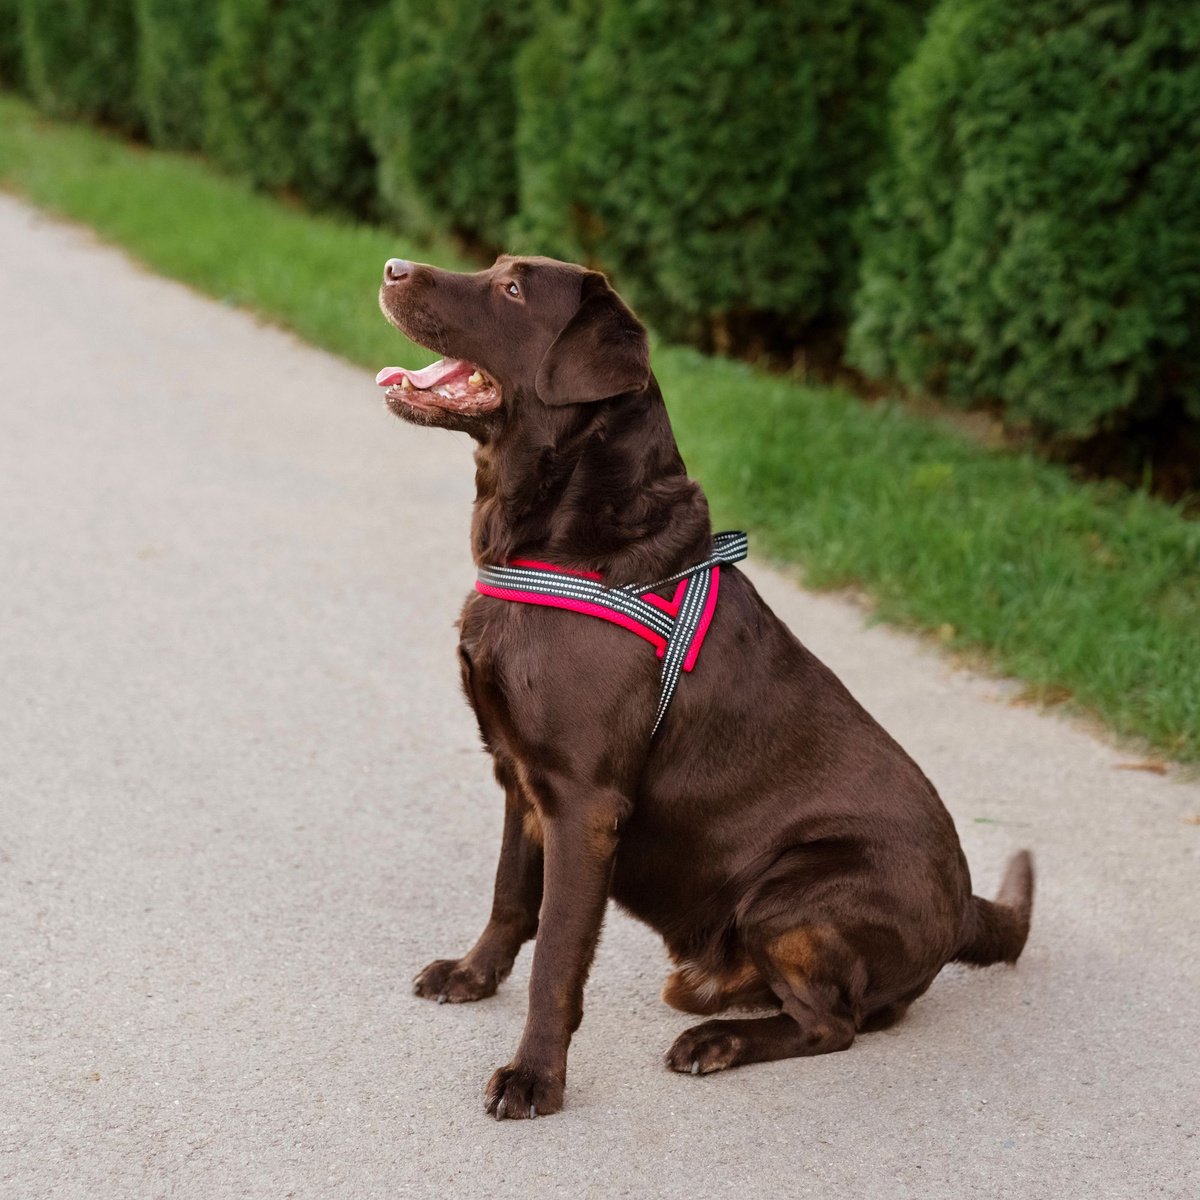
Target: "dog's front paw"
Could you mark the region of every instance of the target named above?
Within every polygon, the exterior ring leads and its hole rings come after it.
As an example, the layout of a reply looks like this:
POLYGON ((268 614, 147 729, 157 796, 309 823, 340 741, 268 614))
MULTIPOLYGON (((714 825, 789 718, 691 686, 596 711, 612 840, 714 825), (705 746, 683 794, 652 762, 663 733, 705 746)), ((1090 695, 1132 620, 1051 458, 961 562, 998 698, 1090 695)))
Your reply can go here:
POLYGON ((728 1029, 730 1021, 711 1021, 693 1027, 681 1033, 665 1056, 665 1064, 670 1070, 682 1073, 705 1074, 723 1070, 740 1064, 745 1039, 728 1029))
POLYGON ((515 1061, 496 1071, 486 1089, 485 1098, 486 1111, 498 1119, 526 1119, 558 1112, 562 1106, 564 1090, 564 1079, 549 1072, 538 1070, 515 1061))
POLYGON ((498 973, 493 971, 482 971, 468 963, 466 959, 453 960, 437 960, 431 963, 414 978, 413 985, 415 995, 442 1003, 460 1003, 479 1000, 491 996, 496 992, 499 981, 498 973))

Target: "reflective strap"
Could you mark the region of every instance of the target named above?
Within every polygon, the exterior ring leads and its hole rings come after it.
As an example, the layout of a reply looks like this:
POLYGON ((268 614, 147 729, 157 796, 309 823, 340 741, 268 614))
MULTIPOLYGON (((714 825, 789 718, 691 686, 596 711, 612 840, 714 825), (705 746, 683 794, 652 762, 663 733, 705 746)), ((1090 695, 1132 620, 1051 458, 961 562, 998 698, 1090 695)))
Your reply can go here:
MULTIPOLYGON (((490 587, 556 597, 588 603, 620 613, 653 630, 664 638, 669 638, 674 624, 673 618, 654 605, 623 589, 606 589, 599 581, 580 576, 526 567, 499 567, 485 566, 479 570, 478 581, 490 587)), ((639 593, 655 589, 640 588, 639 593)))
POLYGON ((745 532, 729 531, 714 535, 712 555, 704 561, 649 585, 631 585, 620 588, 606 589, 599 580, 563 570, 526 566, 483 566, 478 573, 478 584, 486 595, 491 588, 507 594, 504 599, 537 603, 536 597, 556 598, 572 605, 589 606, 595 614, 628 626, 633 621, 665 639, 659 704, 651 737, 656 733, 667 710, 698 634, 703 637, 706 610, 715 585, 714 568, 743 560, 748 554, 748 538, 745 532), (679 607, 674 616, 641 597, 679 579, 687 581, 678 599, 679 607))
POLYGON ((655 590, 664 585, 689 576, 702 569, 724 564, 733 564, 746 558, 748 553, 748 535, 741 531, 726 531, 713 535, 713 552, 709 559, 649 585, 638 585, 626 589, 641 594, 655 590))
POLYGON ((687 577, 687 583, 663 659, 659 705, 651 737, 657 732, 677 685, 684 662, 700 624, 712 584, 712 566, 706 566, 687 577))

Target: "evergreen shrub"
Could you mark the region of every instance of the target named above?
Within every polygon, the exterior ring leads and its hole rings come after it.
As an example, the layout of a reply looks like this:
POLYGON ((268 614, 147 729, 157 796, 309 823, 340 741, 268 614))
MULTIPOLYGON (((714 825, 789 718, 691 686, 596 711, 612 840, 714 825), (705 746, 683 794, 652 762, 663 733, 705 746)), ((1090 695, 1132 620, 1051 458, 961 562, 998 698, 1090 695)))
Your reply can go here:
POLYGON ((136 30, 132 0, 19 0, 25 83, 37 106, 55 117, 83 117, 133 131, 141 124, 135 97, 136 30))
POLYGON ((1176 413, 1200 419, 1200 6, 1167 0, 942 0, 911 65, 896 80, 889 161, 873 182, 849 354, 864 371, 966 401, 1000 401, 1008 418, 1070 439, 1176 413))
POLYGON ((707 330, 718 348, 765 334, 768 340, 790 342, 805 335, 814 322, 836 326, 845 316, 857 266, 851 223, 870 171, 882 158, 887 84, 918 42, 926 4, 909 0, 645 0, 577 0, 564 17, 544 28, 522 57, 520 149, 524 232, 530 243, 550 247, 577 244, 592 262, 611 271, 635 304, 666 333, 706 339, 707 330))
POLYGON ((492 250, 503 248, 517 201, 516 170, 513 144, 515 121, 513 57, 530 29, 530 0, 395 0, 372 23, 367 38, 358 93, 358 114, 379 160, 379 188, 382 207, 406 231, 419 236, 449 231, 468 243, 492 250))
POLYGON ((163 147, 193 149, 201 146, 204 134, 204 95, 206 70, 216 47, 216 0, 135 0, 138 29, 138 64, 137 95, 150 140, 163 147))
POLYGON ((20 9, 19 0, 0 0, 0 86, 16 87, 20 85, 23 79, 23 69, 20 30, 20 9))
POLYGON ((218 0, 217 45, 206 79, 205 148, 221 164, 271 190, 292 190, 316 206, 363 211, 369 207, 374 190, 374 160, 354 118, 354 93, 362 36, 379 0, 218 0))

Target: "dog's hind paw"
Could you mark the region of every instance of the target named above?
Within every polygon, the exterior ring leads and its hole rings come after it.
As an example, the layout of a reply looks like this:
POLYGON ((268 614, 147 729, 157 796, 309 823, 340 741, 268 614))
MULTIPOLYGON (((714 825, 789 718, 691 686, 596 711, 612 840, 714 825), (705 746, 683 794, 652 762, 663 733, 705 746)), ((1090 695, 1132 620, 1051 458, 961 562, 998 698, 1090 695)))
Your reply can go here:
POLYGON ((711 1073, 739 1065, 745 1042, 739 1035, 728 1030, 726 1022, 714 1021, 692 1027, 680 1035, 664 1057, 665 1065, 672 1071, 695 1075, 711 1073))
POLYGON ((460 1003, 478 1000, 492 996, 496 991, 500 980, 496 972, 480 970, 462 960, 437 960, 431 963, 413 979, 414 994, 423 998, 435 1000, 439 1003, 460 1003))

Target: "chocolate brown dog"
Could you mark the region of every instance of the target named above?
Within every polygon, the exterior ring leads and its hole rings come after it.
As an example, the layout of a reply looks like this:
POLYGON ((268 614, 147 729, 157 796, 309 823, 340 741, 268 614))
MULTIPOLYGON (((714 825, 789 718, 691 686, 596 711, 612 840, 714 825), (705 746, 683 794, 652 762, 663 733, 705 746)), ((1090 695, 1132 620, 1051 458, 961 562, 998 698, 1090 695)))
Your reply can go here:
MULTIPOLYGON (((1027 937, 1034 881, 1028 852, 1012 858, 996 902, 972 896, 968 868, 949 814, 921 770, 772 613, 743 574, 722 566, 718 600, 696 670, 684 677, 653 739, 661 664, 645 643, 614 624, 567 611, 472 594, 462 611, 459 655, 464 686, 507 801, 491 919, 475 946, 462 959, 433 961, 415 980, 416 994, 441 1001, 473 1001, 493 994, 525 941, 537 935, 526 1028, 513 1061, 495 1072, 486 1090, 486 1110, 502 1119, 553 1113, 562 1106, 569 1041, 581 1021, 583 989, 609 897, 660 932, 676 965, 662 996, 680 1011, 708 1015, 732 1008, 776 1010, 754 1019, 708 1020, 681 1033, 665 1057, 670 1070, 701 1074, 758 1061, 844 1050, 858 1034, 893 1025, 949 960, 981 965, 1018 959, 1027 937)), ((600 274, 547 259, 501 257, 490 270, 463 275, 390 259, 379 298, 387 319, 415 341, 448 357, 421 372, 390 369, 380 374, 392 412, 413 423, 468 432, 478 443, 472 546, 477 565, 500 565, 520 556, 600 576, 607 587, 653 582, 705 560, 713 536, 704 494, 686 473, 649 360, 646 332, 600 274)))

